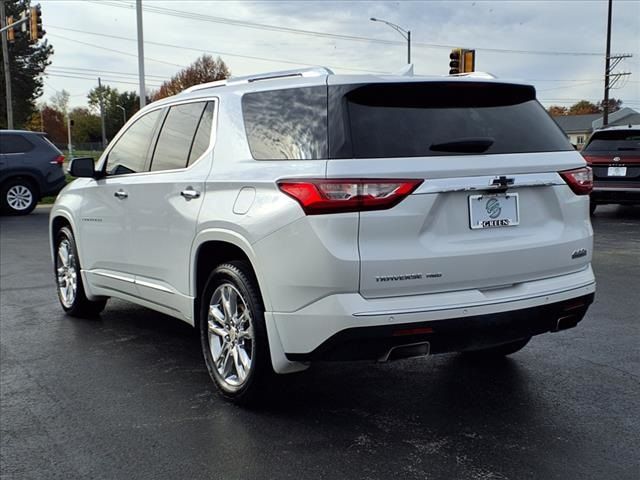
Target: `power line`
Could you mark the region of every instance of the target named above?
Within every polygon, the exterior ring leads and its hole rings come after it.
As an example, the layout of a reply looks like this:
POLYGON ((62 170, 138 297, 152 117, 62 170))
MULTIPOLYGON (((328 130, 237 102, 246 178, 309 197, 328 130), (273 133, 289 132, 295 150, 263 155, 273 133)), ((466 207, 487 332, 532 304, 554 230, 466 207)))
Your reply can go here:
MULTIPOLYGON (((47 35, 52 37, 61 39, 75 43, 81 44, 108 51, 116 53, 123 55, 130 56, 137 58, 137 54, 133 54, 128 52, 124 52, 120 50, 117 50, 94 44, 62 36, 57 34, 47 33, 47 35)), ((152 61, 182 68, 184 68, 187 66, 168 62, 161 60, 152 58, 147 56, 144 61, 152 61)))
MULTIPOLYGON (((298 66, 302 65, 307 66, 314 66, 317 64, 304 62, 288 60, 247 55, 215 50, 210 50, 179 45, 145 40, 145 44, 194 51, 202 53, 209 53, 221 56, 229 56, 269 62, 289 64, 298 66)), ((103 33, 99 33, 67 28, 53 25, 49 25, 48 28, 53 28, 61 30, 84 34, 135 42, 136 39, 103 33)), ((378 73, 385 74, 390 72, 379 71, 368 69, 362 69, 337 65, 327 65, 333 68, 371 73, 378 73)))
MULTIPOLYGON (((94 69, 78 67, 58 66, 53 65, 49 67, 49 70, 53 69, 70 70, 84 72, 94 72, 98 74, 105 73, 110 74, 114 74, 130 76, 136 76, 137 78, 138 73, 128 72, 121 72, 99 69, 94 69)), ((163 76, 159 75, 154 75, 146 74, 147 77, 157 78, 162 80, 166 79, 166 75, 163 76)))
MULTIPOLYGON (((404 45, 404 42, 352 35, 330 33, 272 25, 241 20, 189 12, 153 6, 144 6, 144 10, 153 13, 207 22, 237 26, 247 28, 325 38, 393 45, 404 45)), ((552 51, 496 48, 486 47, 474 47, 478 51, 513 54, 541 55, 562 56, 594 56, 603 57, 605 53, 599 52, 552 51)), ((423 42, 412 42, 412 45, 430 48, 449 49, 458 47, 458 45, 429 43, 423 42)), ((89 0, 96 4, 126 9, 130 9, 134 6, 128 3, 89 0)))
MULTIPOLYGON (((59 73, 48 73, 47 76, 59 78, 64 78, 85 80, 93 82, 96 82, 97 78, 95 77, 86 77, 75 75, 70 75, 59 73)), ((138 85, 138 83, 130 81, 108 78, 103 78, 104 81, 111 83, 125 84, 132 85, 138 85)), ((158 85, 152 85, 155 86, 160 86, 158 85)))

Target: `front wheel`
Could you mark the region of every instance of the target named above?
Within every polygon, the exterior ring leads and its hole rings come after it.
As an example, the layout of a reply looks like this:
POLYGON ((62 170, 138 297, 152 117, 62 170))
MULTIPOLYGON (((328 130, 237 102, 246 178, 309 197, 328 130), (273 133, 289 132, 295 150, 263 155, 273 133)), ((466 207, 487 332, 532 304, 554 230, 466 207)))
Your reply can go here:
POLYGON ((2 210, 6 213, 12 215, 26 215, 33 211, 38 201, 36 189, 30 181, 21 179, 11 180, 4 184, 1 189, 2 203, 2 210))
POLYGON ((210 375, 222 396, 236 403, 247 404, 255 400, 261 391, 267 379, 272 373, 264 316, 264 309, 254 275, 247 262, 235 261, 220 265, 211 273, 203 293, 200 312, 200 324, 201 344, 206 365, 210 375))
POLYGON ((67 314, 78 317, 93 317, 99 314, 106 306, 106 299, 91 301, 86 296, 80 271, 81 269, 73 232, 67 227, 62 227, 56 235, 55 250, 55 269, 58 299, 67 314))

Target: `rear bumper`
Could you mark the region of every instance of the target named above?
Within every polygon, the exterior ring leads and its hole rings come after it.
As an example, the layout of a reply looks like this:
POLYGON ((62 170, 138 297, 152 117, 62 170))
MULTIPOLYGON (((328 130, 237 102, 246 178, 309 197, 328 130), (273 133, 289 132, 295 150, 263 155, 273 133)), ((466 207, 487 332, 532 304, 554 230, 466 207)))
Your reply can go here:
POLYGON ((428 343, 429 347, 427 351, 432 354, 465 351, 494 346, 548 332, 563 330, 577 325, 583 318, 594 297, 592 293, 581 297, 551 304, 519 310, 428 322, 353 328, 341 331, 331 337, 310 353, 302 354, 287 354, 287 359, 291 361, 344 360, 367 360, 387 358, 395 347, 428 343))
POLYGON ((595 182, 593 190, 590 196, 592 202, 597 203, 635 204, 640 204, 640 184, 634 183, 633 184, 627 183, 623 184, 611 182, 595 182))
MULTIPOLYGON (((437 330, 442 334, 462 337, 454 342, 439 340, 440 346, 433 345, 432 351, 449 351, 477 347, 477 342, 486 342, 481 337, 491 338, 490 343, 498 344, 510 340, 514 335, 510 333, 505 338, 500 326, 504 324, 519 325, 522 321, 523 331, 509 327, 511 332, 517 332, 515 338, 522 338, 529 335, 530 328, 539 333, 550 330, 558 317, 554 315, 565 308, 568 302, 583 297, 587 297, 595 292, 595 281, 591 266, 571 274, 485 291, 473 290, 389 298, 367 299, 356 293, 330 295, 295 312, 268 312, 268 316, 273 319, 282 349, 288 360, 296 360, 324 358, 335 343, 342 343, 343 336, 350 337, 356 332, 356 338, 365 331, 364 338, 382 336, 388 341, 395 331, 412 328, 432 328, 435 334, 437 330), (478 325, 498 326, 476 336, 478 325), (463 335, 469 327, 473 332, 469 335, 463 335), (534 319, 549 315, 553 318, 540 318, 539 323, 534 319)), ((410 343, 410 334, 405 334, 402 343, 410 343)))

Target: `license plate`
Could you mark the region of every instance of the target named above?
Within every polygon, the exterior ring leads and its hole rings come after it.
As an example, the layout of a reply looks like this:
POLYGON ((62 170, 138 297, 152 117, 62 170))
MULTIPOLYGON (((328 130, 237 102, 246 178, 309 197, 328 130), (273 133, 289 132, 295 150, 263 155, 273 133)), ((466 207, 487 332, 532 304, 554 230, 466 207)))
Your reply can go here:
POLYGON ((627 171, 627 167, 617 166, 610 166, 612 167, 608 167, 607 175, 611 177, 612 176, 626 176, 627 171))
POLYGON ((480 229, 502 227, 515 226, 519 224, 519 199, 517 193, 503 194, 469 195, 469 203, 470 229, 480 229))

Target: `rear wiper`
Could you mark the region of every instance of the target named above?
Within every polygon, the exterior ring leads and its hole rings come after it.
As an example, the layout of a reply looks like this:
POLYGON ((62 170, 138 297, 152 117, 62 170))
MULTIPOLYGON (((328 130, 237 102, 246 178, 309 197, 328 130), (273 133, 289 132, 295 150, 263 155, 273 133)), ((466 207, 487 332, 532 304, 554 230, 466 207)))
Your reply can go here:
POLYGON ((447 142, 439 143, 435 143, 430 146, 431 151, 453 152, 468 153, 482 153, 489 149, 494 142, 494 139, 490 137, 468 137, 464 138, 461 138, 447 142))

